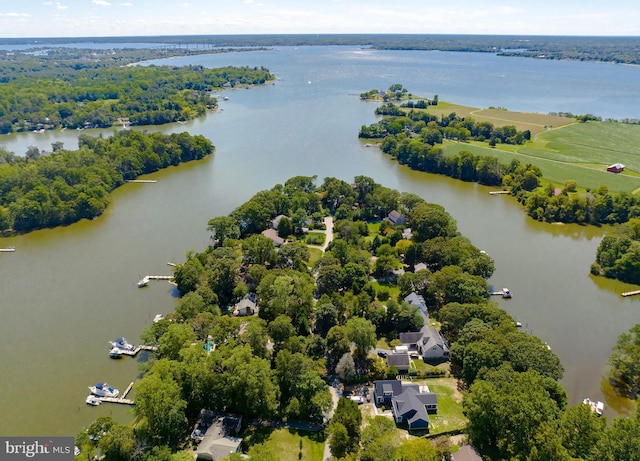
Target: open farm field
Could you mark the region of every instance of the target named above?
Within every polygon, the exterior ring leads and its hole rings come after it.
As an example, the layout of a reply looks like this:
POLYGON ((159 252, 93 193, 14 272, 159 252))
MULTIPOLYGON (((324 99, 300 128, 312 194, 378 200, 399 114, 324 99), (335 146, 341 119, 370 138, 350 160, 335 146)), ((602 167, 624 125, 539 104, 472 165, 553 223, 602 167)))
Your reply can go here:
POLYGON ((443 148, 445 155, 452 156, 463 150, 467 150, 475 155, 494 156, 502 163, 508 163, 514 158, 523 163, 530 163, 537 166, 542 170, 544 179, 561 185, 567 180, 576 180, 580 188, 596 188, 601 185, 606 185, 612 191, 634 192, 640 188, 640 131, 640 126, 605 122, 577 123, 540 133, 535 140, 524 145, 498 145, 494 148, 489 148, 486 143, 469 143, 445 142, 443 148), (606 171, 606 167, 614 163, 622 163, 627 167, 623 173, 613 174, 606 171))
POLYGON ((556 152, 577 162, 599 163, 605 166, 614 163, 621 163, 627 166, 627 170, 640 172, 640 125, 633 125, 605 122, 588 122, 577 124, 557 130, 551 130, 539 135, 538 140, 546 142, 545 150, 556 152))
POLYGON ((560 127, 576 123, 575 119, 535 113, 517 112, 495 109, 483 109, 466 106, 440 101, 437 106, 428 106, 428 112, 438 115, 448 115, 454 111, 458 116, 471 117, 480 122, 484 121, 492 123, 496 127, 511 125, 515 126, 517 130, 521 131, 530 130, 532 134, 538 133, 544 131, 549 127, 560 127))

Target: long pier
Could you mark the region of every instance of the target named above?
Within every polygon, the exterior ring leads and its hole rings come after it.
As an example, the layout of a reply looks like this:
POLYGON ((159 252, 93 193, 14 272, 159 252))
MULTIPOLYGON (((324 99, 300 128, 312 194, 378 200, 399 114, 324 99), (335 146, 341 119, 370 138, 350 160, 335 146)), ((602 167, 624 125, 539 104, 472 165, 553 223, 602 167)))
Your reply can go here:
POLYGON ((636 291, 625 292, 621 293, 621 296, 626 297, 638 295, 640 295, 640 290, 634 290, 636 291))
POLYGON ((149 281, 154 280, 165 280, 169 281, 175 278, 174 277, 173 275, 164 276, 166 275, 147 275, 141 279, 138 283, 138 287, 142 288, 143 287, 148 285, 149 281))
POLYGON ((134 384, 132 381, 124 392, 121 397, 116 398, 112 397, 95 397, 102 402, 131 405, 135 405, 134 400, 126 399, 126 395, 130 392, 134 384))
POLYGON ((492 195, 496 195, 509 194, 512 192, 508 191, 490 191, 489 194, 492 195))
POLYGON ((126 183, 155 183, 158 181, 156 180, 125 180, 126 183))
POLYGON ((132 350, 130 350, 120 349, 120 354, 123 355, 132 356, 132 357, 137 355, 141 350, 153 351, 157 351, 159 349, 155 346, 139 345, 132 350))
POLYGON ((15 252, 15 247, 9 247, 7 248, 0 248, 0 252, 15 252))

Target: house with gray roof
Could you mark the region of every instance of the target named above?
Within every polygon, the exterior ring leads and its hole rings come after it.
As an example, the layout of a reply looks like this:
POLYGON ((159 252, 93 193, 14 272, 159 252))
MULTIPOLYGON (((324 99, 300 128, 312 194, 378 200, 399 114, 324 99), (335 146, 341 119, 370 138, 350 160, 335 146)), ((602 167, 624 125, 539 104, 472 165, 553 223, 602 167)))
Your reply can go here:
POLYGON ((420 331, 416 332, 404 332, 399 334, 399 339, 403 345, 407 346, 410 353, 416 352, 425 360, 449 360, 449 349, 446 342, 438 330, 429 326, 428 312, 423 297, 414 293, 412 293, 404 298, 409 304, 420 308, 418 312, 423 318, 424 324, 420 331))
POLYGON ((242 438, 237 437, 240 430, 242 417, 227 415, 216 414, 206 410, 202 410, 196 428, 192 433, 191 438, 199 443, 196 452, 196 461, 211 461, 220 460, 229 456, 230 454, 239 452, 242 438))
POLYGON ((408 352, 404 351, 405 352, 394 352, 387 355, 387 365, 390 367, 394 367, 400 372, 407 372, 410 366, 410 358, 408 352))
POLYGON ((423 389, 416 384, 407 384, 397 380, 380 380, 374 382, 374 398, 376 403, 390 403, 395 421, 399 424, 406 424, 410 430, 423 429, 428 429, 430 421, 429 416, 430 413, 437 413, 438 408, 437 403, 437 396, 427 389, 423 389))
POLYGON ((279 237, 276 230, 271 228, 264 230, 261 234, 268 238, 272 241, 275 246, 279 246, 283 244, 285 241, 283 238, 279 237))
POLYGON ((406 216, 396 210, 392 210, 387 217, 387 218, 392 224, 397 225, 405 225, 406 223, 406 216))
POLYGON ((414 292, 412 292, 403 299, 411 306, 417 307, 427 315, 428 315, 428 309, 424 297, 414 292))

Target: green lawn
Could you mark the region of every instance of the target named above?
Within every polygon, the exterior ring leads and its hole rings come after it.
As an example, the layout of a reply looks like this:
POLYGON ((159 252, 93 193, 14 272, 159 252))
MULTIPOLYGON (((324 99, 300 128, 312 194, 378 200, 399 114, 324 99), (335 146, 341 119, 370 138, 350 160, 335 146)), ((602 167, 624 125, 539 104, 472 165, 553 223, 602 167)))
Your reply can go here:
POLYGON ((305 241, 308 245, 313 245, 322 246, 325 242, 326 236, 327 235, 321 232, 310 232, 306 234, 305 241))
POLYGON ((371 284, 377 292, 381 288, 379 287, 384 287, 389 293, 391 298, 396 298, 398 297, 400 293, 400 289, 398 288, 397 283, 383 282, 376 282, 378 281, 370 283, 371 284))
POLYGON ((478 155, 497 157, 501 163, 508 163, 515 158, 521 162, 534 164, 542 170, 544 179, 561 186, 567 180, 576 180, 579 187, 594 189, 601 185, 607 185, 611 191, 621 191, 632 192, 640 189, 640 125, 590 121, 586 123, 578 123, 574 119, 541 114, 516 112, 494 109, 482 109, 441 101, 437 106, 429 106, 427 111, 437 115, 447 115, 453 112, 462 117, 471 117, 478 121, 489 121, 496 126, 515 125, 518 130, 530 130, 533 135, 532 141, 524 145, 498 145, 494 148, 489 148, 487 143, 476 142, 462 143, 445 141, 443 148, 445 155, 450 156, 457 154, 461 150, 466 150, 478 155), (627 167, 622 174, 606 173, 606 166, 614 163, 622 163, 627 167))
POLYGON ((640 170, 640 149, 636 155, 630 152, 629 140, 640 145, 640 126, 598 122, 592 122, 585 124, 575 124, 559 129, 541 133, 538 140, 519 146, 497 144, 496 148, 491 148, 485 143, 473 142, 469 143, 447 142, 443 144, 444 155, 452 156, 465 149, 475 155, 490 156, 496 157, 502 163, 508 163, 513 159, 517 159, 524 164, 530 163, 539 167, 543 173, 544 179, 560 185, 571 179, 577 181, 579 187, 594 189, 603 184, 608 186, 611 191, 621 191, 632 192, 640 186, 640 179, 637 174, 640 170), (588 146, 574 142, 585 130, 593 128, 595 132, 600 134, 609 147, 588 146), (606 166, 613 163, 622 163, 627 167, 622 174, 614 174, 606 171, 606 166), (626 140, 618 145, 614 144, 613 136, 621 136, 626 140))
POLYGON ((467 421, 462 412, 462 398, 460 394, 457 390, 457 381, 453 378, 435 378, 418 381, 414 381, 422 385, 427 385, 430 391, 436 393, 438 400, 438 413, 430 416, 431 425, 430 430, 430 434, 437 434, 466 427, 467 421))
POLYGON ((249 427, 245 432, 242 448, 244 453, 248 452, 252 445, 263 444, 269 448, 276 456, 281 461, 323 461, 325 439, 326 435, 322 432, 309 432, 290 429, 258 428, 249 427))
POLYGON ((321 258, 322 254, 322 253, 321 249, 312 247, 308 247, 308 248, 310 254, 310 258, 308 262, 310 266, 313 266, 315 262, 321 258))

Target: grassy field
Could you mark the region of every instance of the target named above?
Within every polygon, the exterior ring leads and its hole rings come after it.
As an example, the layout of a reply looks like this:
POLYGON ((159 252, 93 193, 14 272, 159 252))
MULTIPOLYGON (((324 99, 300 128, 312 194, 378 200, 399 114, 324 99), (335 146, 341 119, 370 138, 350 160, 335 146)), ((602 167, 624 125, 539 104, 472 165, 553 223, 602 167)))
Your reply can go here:
POLYGON ((438 434, 454 430, 466 428, 467 420, 462 412, 462 396, 457 389, 457 380, 450 378, 435 378, 415 382, 417 383, 428 386, 430 391, 436 393, 438 400, 438 413, 434 415, 430 415, 430 434, 438 434))
POLYGON ((459 105, 447 102, 440 101, 437 106, 428 106, 427 112, 437 115, 448 115, 453 112, 462 117, 471 117, 480 122, 484 121, 489 122, 498 127, 513 125, 520 131, 530 130, 534 134, 545 130, 549 127, 559 127, 575 123, 574 119, 534 113, 517 112, 495 109, 483 109, 459 105))
POLYGON ((260 444, 264 444, 277 456, 280 461, 323 461, 325 437, 324 433, 308 432, 289 429, 259 428, 250 428, 246 430, 242 448, 246 454, 253 445, 260 444))
POLYGON ((503 163, 508 163, 515 158, 521 162, 534 164, 542 170, 544 179, 561 186, 568 180, 575 180, 580 188, 589 188, 594 189, 601 185, 607 185, 611 191, 640 192, 640 126, 606 122, 596 122, 578 123, 573 119, 533 113, 526 113, 495 109, 482 109, 454 104, 442 101, 436 106, 429 106, 428 112, 439 115, 447 115, 454 111, 458 116, 471 117, 478 121, 489 121, 496 126, 515 125, 518 130, 530 130, 534 139, 523 145, 507 145, 499 144, 494 148, 489 148, 487 143, 474 142, 464 143, 445 141, 443 148, 445 155, 452 156, 463 150, 467 150, 476 155, 495 156, 503 163), (606 167, 614 163, 623 163, 626 167, 623 173, 613 174, 606 171, 606 167))

